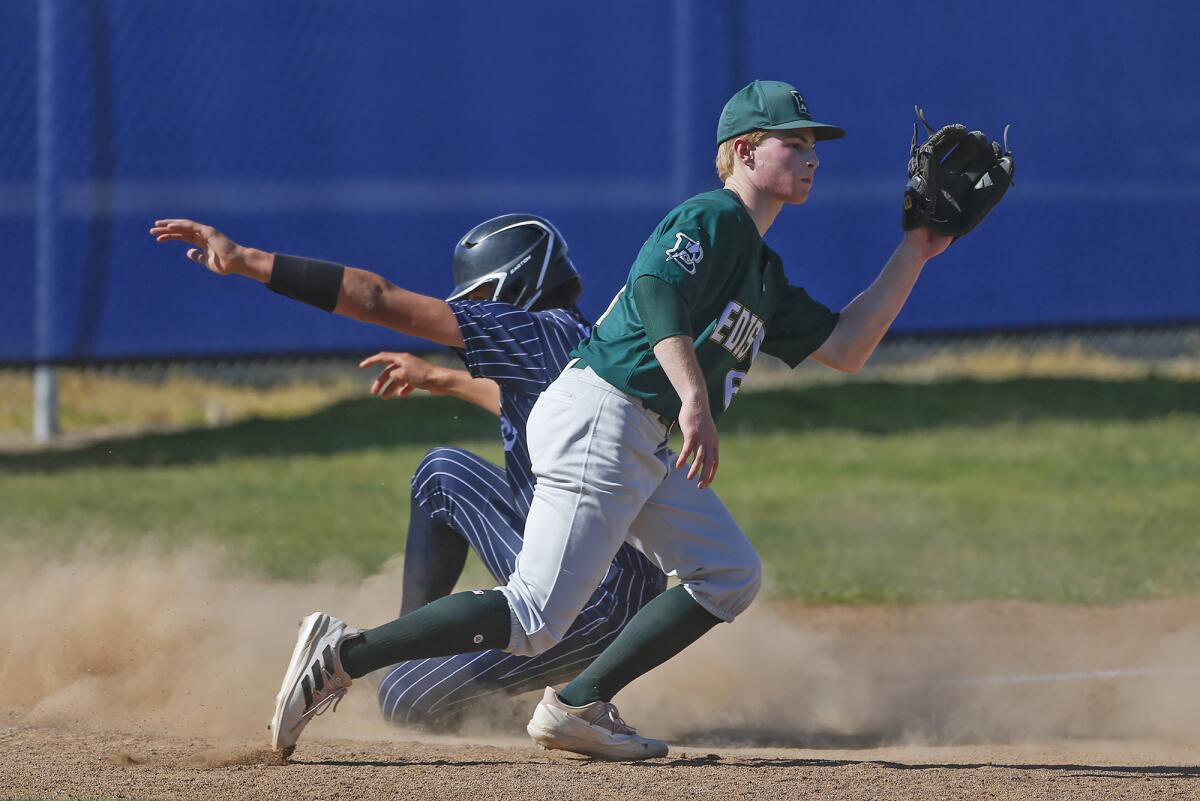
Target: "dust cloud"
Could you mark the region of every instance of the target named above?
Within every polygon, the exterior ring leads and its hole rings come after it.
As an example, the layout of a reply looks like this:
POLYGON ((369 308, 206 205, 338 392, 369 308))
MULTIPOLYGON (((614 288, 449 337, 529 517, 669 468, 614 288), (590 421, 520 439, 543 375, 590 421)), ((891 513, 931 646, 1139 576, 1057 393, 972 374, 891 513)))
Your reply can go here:
POLYGON ((621 711, 633 720, 669 720, 672 737, 684 742, 819 748, 862 748, 895 745, 1015 744, 1060 739, 1142 739, 1200 742, 1200 602, 1139 603, 1117 607, 1070 607, 1021 603, 985 603, 904 609, 759 607, 732 625, 718 627, 683 657, 662 666, 651 681, 627 689, 621 711))
MULTIPOLYGON (((736 623, 719 626, 701 642, 626 690, 617 698, 624 716, 649 734, 695 744, 844 748, 905 744, 1021 743, 1061 738, 1200 741, 1200 601, 1174 601, 1088 608, 1002 603, 899 609, 812 608, 761 604, 736 623)), ((81 551, 55 561, 29 551, 6 549, 0 568, 0 685, 9 688, 0 701, 0 716, 29 725, 67 725, 219 739, 231 749, 197 756, 205 764, 256 764, 269 760, 266 725, 299 619, 320 608, 363 628, 391 620, 399 603, 400 565, 397 561, 363 582, 350 578, 302 584, 269 581, 237 569, 221 551, 195 547, 181 552, 147 550, 121 554, 81 551)), ((421 733, 399 731, 381 722, 369 677, 349 693, 336 714, 326 714, 311 727, 314 735, 357 739, 412 739, 421 733)), ((472 733, 521 737, 519 714, 472 726, 472 733)))
MULTIPOLYGON (((60 561, 46 561, 44 555, 18 551, 7 553, 0 569, 0 680, 22 691, 3 694, 0 710, 33 723, 67 723, 190 736, 265 741, 273 703, 301 618, 315 610, 326 610, 366 627, 393 619, 399 604, 400 564, 390 565, 364 582, 349 580, 300 584, 270 581, 239 571, 221 550, 193 548, 174 552, 148 550, 118 555, 82 550, 60 561)), ((341 736, 388 736, 389 730, 374 712, 373 693, 350 693, 336 715, 322 717, 336 724, 324 727, 341 736)))

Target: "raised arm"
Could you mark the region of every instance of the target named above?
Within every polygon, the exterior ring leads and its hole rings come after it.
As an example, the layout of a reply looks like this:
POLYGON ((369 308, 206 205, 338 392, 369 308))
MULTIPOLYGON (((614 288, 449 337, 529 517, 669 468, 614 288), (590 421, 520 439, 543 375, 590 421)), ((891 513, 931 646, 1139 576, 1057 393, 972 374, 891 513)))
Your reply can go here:
POLYGON ((149 232, 159 242, 181 241, 195 246, 187 252, 188 258, 219 275, 236 274, 262 283, 281 294, 328 311, 451 347, 462 347, 464 343, 458 324, 448 304, 439 299, 404 290, 373 272, 332 263, 281 255, 242 246, 211 226, 184 219, 157 220, 149 232))
POLYGON ((857 372, 868 360, 904 305, 926 262, 945 250, 952 241, 952 237, 936 235, 923 227, 905 233, 903 240, 891 256, 874 282, 843 309, 832 332, 823 344, 812 354, 812 358, 824 365, 846 372, 857 372))
POLYGON ((359 366, 364 368, 379 365, 384 365, 371 387, 370 393, 384 399, 408 396, 414 389, 423 389, 433 394, 454 397, 478 406, 495 415, 500 415, 500 391, 498 383, 486 378, 473 378, 467 371, 437 366, 413 354, 405 353, 381 352, 363 360, 359 366))

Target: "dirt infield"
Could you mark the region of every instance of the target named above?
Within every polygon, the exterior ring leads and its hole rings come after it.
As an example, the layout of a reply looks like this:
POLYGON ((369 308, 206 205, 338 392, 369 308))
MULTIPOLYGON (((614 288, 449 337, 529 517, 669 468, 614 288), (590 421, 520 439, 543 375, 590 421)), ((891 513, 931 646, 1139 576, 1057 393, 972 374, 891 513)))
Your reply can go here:
POLYGON ((381 723, 369 678, 358 682, 338 711, 312 723, 290 764, 282 765, 264 748, 272 698, 300 615, 320 607, 367 626, 388 618, 395 602, 396 568, 363 583, 279 584, 241 575, 215 554, 82 555, 54 564, 13 553, 0 562, 0 687, 0 797, 35 798, 819 798, 830 799, 969 798, 1200 798, 1200 601, 1174 601, 1091 608, 999 603, 901 609, 761 606, 631 687, 618 698, 625 718, 673 745, 671 757, 637 765, 604 764, 536 751, 520 733, 531 702, 521 698, 474 720, 459 739, 436 738, 381 723))
POLYGON ((307 742, 295 761, 279 766, 260 745, 231 746, 211 740, 21 726, 0 730, 5 797, 165 799, 582 799, 830 799, 1179 799, 1200 797, 1200 773, 1194 748, 1121 742, 1033 746, 903 747, 861 750, 745 749, 681 747, 667 758, 640 764, 599 763, 538 751, 520 742, 506 745, 318 739, 307 742))

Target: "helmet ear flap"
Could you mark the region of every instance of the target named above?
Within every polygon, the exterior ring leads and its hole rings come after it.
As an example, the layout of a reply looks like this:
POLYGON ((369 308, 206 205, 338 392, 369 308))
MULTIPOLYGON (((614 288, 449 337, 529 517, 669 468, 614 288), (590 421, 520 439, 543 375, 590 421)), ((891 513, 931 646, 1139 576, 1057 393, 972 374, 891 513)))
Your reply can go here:
POLYGON ((579 274, 568 254, 560 251, 552 255, 552 260, 547 265, 539 287, 526 308, 534 310, 543 310, 557 308, 576 308, 582 288, 582 282, 579 274))

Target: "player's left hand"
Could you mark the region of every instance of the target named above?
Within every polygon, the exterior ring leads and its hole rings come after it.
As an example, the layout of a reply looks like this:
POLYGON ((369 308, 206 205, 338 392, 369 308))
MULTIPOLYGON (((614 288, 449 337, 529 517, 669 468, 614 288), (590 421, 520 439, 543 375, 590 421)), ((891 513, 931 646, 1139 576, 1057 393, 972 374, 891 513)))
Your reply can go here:
POLYGON ((901 223, 905 231, 927 227, 940 234, 961 238, 977 227, 999 202, 1013 183, 1015 164, 1008 142, 1008 125, 1004 130, 1001 142, 990 142, 983 132, 969 130, 962 124, 951 124, 935 130, 927 121, 920 107, 914 107, 919 121, 929 134, 924 144, 918 145, 918 126, 914 124, 907 171, 909 179, 904 193, 901 223))
POLYGON ((196 246, 187 251, 186 257, 219 275, 245 273, 245 249, 214 227, 186 219, 163 219, 155 222, 149 233, 160 243, 180 241, 196 246))
POLYGON ((904 237, 905 244, 913 249, 923 261, 928 261, 945 251, 954 240, 953 235, 945 235, 936 233, 926 226, 921 227, 905 232, 904 237))
POLYGON ((370 390, 371 394, 384 399, 407 396, 417 389, 433 391, 437 388, 434 379, 439 368, 425 360, 410 353, 380 352, 363 360, 359 366, 365 368, 381 364, 385 366, 375 379, 370 390))

